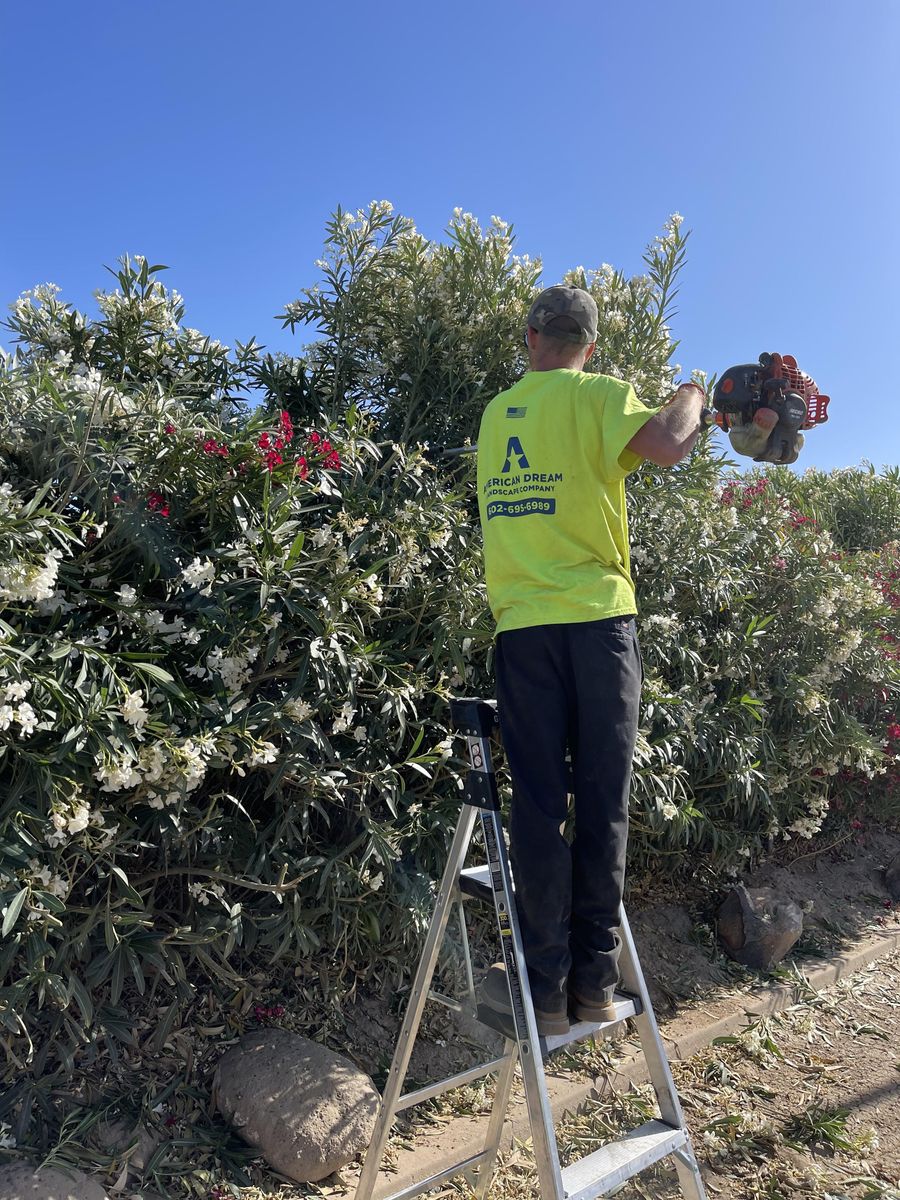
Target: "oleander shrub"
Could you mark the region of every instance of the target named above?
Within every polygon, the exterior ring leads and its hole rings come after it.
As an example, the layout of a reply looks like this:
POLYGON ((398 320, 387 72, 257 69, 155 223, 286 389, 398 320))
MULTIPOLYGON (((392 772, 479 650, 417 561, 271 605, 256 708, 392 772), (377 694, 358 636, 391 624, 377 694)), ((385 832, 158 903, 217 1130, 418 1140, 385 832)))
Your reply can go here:
POLYGON ((724 476, 707 446, 672 472, 639 471, 631 486, 633 567, 638 589, 645 662, 644 713, 637 757, 634 826, 646 836, 631 841, 635 860, 650 865, 663 854, 683 865, 685 848, 700 848, 712 865, 756 858, 789 838, 813 838, 836 803, 854 820, 858 801, 893 786, 898 680, 896 640, 900 632, 896 599, 898 544, 888 542, 876 555, 840 551, 827 528, 795 509, 774 480, 755 471, 743 477, 724 476))
MULTIPOLYGON (((74 311, 49 284, 17 300, 8 322, 17 346, 0 371, 0 1018, 6 1057, 0 1120, 34 1146, 54 1137, 56 1088, 74 1074, 134 1070, 136 1044, 159 1050, 204 994, 243 995, 249 979, 279 970, 303 996, 347 997, 360 981, 396 986, 416 956, 459 803, 463 765, 448 734, 448 698, 491 691, 491 630, 481 576, 472 458, 442 458, 433 447, 474 439, 483 402, 524 371, 519 337, 541 266, 514 254, 511 228, 455 213, 444 242, 429 242, 382 204, 330 222, 320 284, 283 309, 282 323, 311 330, 314 340, 295 357, 269 354, 252 339, 229 349, 184 324, 184 302, 146 259, 123 259, 93 318, 74 311)), ((629 489, 646 679, 633 802, 632 870, 725 871, 787 840, 814 835, 837 800, 849 806, 896 786, 897 545, 834 539, 827 514, 849 511, 846 477, 823 476, 798 499, 790 473, 735 475, 706 440, 675 471, 639 470, 629 489)), ((649 403, 665 397, 677 372, 670 326, 686 240, 676 217, 646 251, 646 274, 630 279, 608 266, 569 275, 596 295, 602 323, 597 368, 631 377, 649 403)), ((898 480, 888 474, 873 481, 894 511, 898 480)))

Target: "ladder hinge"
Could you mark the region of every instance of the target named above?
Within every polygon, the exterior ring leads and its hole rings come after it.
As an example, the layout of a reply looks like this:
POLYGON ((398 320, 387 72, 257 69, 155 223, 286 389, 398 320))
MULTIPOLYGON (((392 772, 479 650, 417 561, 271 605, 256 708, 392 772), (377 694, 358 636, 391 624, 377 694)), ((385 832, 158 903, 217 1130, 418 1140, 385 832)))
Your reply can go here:
POLYGON ((473 806, 498 812, 501 808, 496 781, 496 777, 493 772, 469 770, 467 774, 464 798, 466 803, 473 806))
POLYGON ((475 698, 458 698, 450 701, 451 727, 457 732, 467 736, 487 738, 491 737, 499 724, 496 702, 475 698))

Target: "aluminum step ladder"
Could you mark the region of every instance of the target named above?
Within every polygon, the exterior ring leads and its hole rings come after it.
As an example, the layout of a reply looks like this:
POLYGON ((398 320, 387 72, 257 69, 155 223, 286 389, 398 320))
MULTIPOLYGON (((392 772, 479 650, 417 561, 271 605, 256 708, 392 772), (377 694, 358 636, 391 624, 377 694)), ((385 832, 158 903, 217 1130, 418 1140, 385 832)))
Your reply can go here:
POLYGON ((452 728, 466 736, 470 764, 462 809, 437 897, 436 906, 412 988, 372 1137, 356 1192, 356 1200, 373 1200, 385 1147, 396 1113, 497 1072, 496 1090, 483 1147, 473 1154, 400 1190, 383 1193, 377 1200, 408 1200, 460 1174, 465 1176, 479 1200, 488 1197, 517 1064, 520 1068, 542 1200, 588 1200, 611 1193, 630 1178, 671 1155, 683 1194, 688 1200, 705 1200, 705 1192, 624 909, 621 913, 620 990, 615 994, 615 1020, 601 1024, 577 1023, 564 1035, 540 1037, 537 1030, 514 901, 513 885, 489 741, 499 725, 494 701, 461 699, 451 702, 452 728), (462 1011, 459 1002, 430 990, 433 973, 452 909, 458 909, 470 1004, 477 1005, 463 909, 465 899, 487 900, 495 909, 513 1009, 509 1027, 496 1012, 478 1004, 477 1017, 506 1036, 503 1056, 407 1094, 402 1091, 417 1031, 428 998, 462 1011), (560 1047, 612 1028, 629 1018, 635 1022, 662 1118, 650 1121, 569 1166, 561 1167, 543 1064, 544 1058, 560 1047), (480 818, 487 863, 478 867, 464 867, 476 820, 480 818))

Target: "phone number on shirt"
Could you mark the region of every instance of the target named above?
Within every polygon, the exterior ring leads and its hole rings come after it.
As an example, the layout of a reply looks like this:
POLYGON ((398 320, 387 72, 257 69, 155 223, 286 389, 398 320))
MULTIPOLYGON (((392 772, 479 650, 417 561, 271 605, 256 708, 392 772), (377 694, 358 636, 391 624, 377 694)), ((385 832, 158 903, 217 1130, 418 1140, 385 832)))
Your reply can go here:
POLYGON ((487 520, 497 516, 514 516, 534 514, 553 514, 556 510, 556 500, 549 498, 532 497, 514 501, 495 501, 488 504, 486 508, 487 520))

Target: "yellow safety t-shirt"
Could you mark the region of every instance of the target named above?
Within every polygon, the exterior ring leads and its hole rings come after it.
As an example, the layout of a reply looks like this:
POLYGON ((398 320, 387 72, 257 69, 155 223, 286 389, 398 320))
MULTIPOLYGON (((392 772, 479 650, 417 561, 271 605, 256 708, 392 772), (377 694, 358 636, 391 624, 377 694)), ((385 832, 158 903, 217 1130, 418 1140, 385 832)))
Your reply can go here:
POLYGON ((643 460, 625 447, 634 435, 659 410, 642 405, 630 384, 607 376, 567 369, 529 372, 510 389, 496 396, 484 410, 479 431, 477 477, 488 595, 498 632, 531 626, 593 620, 636 613, 634 585, 630 573, 624 479, 643 460))

